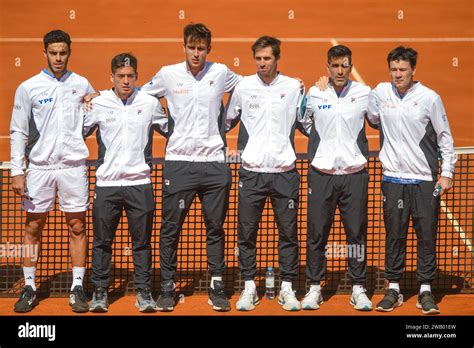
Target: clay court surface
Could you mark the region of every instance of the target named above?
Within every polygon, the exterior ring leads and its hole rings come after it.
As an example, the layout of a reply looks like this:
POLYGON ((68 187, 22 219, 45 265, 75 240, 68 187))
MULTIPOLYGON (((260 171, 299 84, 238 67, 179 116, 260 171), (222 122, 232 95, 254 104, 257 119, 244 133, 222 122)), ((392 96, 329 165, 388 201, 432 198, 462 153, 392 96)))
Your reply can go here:
MULTIPOLYGON (((112 299, 108 313, 94 313, 76 314, 71 311, 66 298, 49 298, 41 300, 39 305, 30 312, 23 315, 43 316, 66 315, 107 316, 111 315, 130 316, 199 316, 204 315, 215 316, 226 315, 235 316, 240 315, 264 316, 268 315, 285 316, 332 316, 336 315, 349 316, 369 315, 384 316, 402 316, 421 315, 421 310, 415 308, 417 296, 411 295, 402 306, 389 313, 383 313, 374 311, 368 312, 355 311, 349 304, 350 295, 336 295, 326 299, 319 310, 314 311, 304 310, 296 312, 287 312, 278 305, 277 299, 273 300, 261 299, 255 310, 248 312, 243 312, 235 310, 238 297, 238 293, 230 298, 232 308, 230 312, 216 312, 207 303, 207 296, 197 295, 184 298, 184 303, 178 304, 173 312, 139 313, 135 306, 135 296, 125 296, 112 299)), ((438 304, 442 315, 455 316, 474 316, 474 309, 472 305, 473 295, 459 294, 457 295, 443 295, 438 304)), ((19 315, 13 311, 13 306, 16 299, 10 298, 0 300, 0 314, 5 315, 19 315)), ((382 299, 383 295, 374 295, 372 299, 374 303, 382 299)))
MULTIPOLYGON (((342 1, 338 2, 324 1, 181 1, 24 1, 0 0, 0 90, 2 97, 0 105, 0 161, 9 161, 9 124, 15 90, 20 83, 40 71, 46 63, 42 53, 42 36, 49 30, 60 28, 70 33, 73 41, 73 52, 69 65, 70 70, 87 77, 97 91, 109 88, 110 59, 120 52, 133 52, 139 60, 139 85, 144 84, 164 65, 183 61, 182 27, 191 21, 205 23, 213 32, 213 44, 209 60, 224 63, 240 75, 254 74, 250 45, 260 36, 266 34, 278 37, 283 40, 280 72, 290 76, 298 76, 304 80, 308 89, 319 76, 325 75, 326 50, 336 43, 345 44, 351 48, 356 73, 351 77, 372 87, 389 78, 385 57, 392 48, 401 44, 411 46, 419 52, 417 79, 440 94, 445 105, 456 147, 474 146, 474 6, 472 1, 342 1)), ((461 294, 451 295, 439 294, 442 315, 474 315, 474 295, 461 294)), ((374 312, 362 314, 351 309, 348 295, 334 295, 316 312, 299 312, 290 315, 386 315, 374 312)), ((188 298, 169 315, 216 315, 206 303, 205 296, 195 295, 188 298)), ((47 298, 30 314, 37 315, 67 315, 71 313, 64 298, 47 298)), ((133 295, 120 298, 111 305, 109 315, 136 315, 133 295)), ((263 300, 257 310, 244 315, 287 315, 276 303, 263 300)), ((387 315, 416 315, 421 312, 415 308, 416 297, 411 295, 403 307, 387 315)), ((156 134, 154 144, 154 157, 164 157, 164 139, 156 134)), ((0 299, 0 314, 11 315, 14 299, 0 299)), ((379 140, 376 132, 368 128, 370 150, 377 150, 379 140)), ((296 139, 297 153, 306 152, 306 138, 299 134, 296 139)), ((88 144, 91 151, 90 159, 98 158, 94 139, 90 137, 88 144)), ((230 147, 235 149, 237 130, 233 130, 228 137, 230 147)), ((231 299, 233 308, 239 295, 235 294, 231 299)), ((381 297, 378 293, 372 300, 375 304, 381 297)), ((242 314, 234 310, 229 315, 242 314)))

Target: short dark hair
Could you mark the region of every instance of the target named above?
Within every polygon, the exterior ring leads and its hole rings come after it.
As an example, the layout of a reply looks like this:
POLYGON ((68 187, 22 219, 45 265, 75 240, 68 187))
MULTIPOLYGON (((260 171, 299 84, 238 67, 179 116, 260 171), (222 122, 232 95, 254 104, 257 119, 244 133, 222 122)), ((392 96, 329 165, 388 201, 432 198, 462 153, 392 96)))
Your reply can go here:
POLYGON ((136 57, 134 56, 130 53, 122 53, 117 55, 112 59, 111 63, 111 67, 112 73, 115 73, 118 68, 126 67, 130 67, 129 66, 134 68, 135 73, 137 73, 137 67, 138 65, 136 57))
POLYGON ((256 41, 252 46, 251 48, 253 52, 254 56, 255 56, 257 50, 260 49, 267 47, 271 47, 273 55, 278 59, 280 58, 280 49, 281 41, 278 39, 274 37, 267 36, 263 36, 256 40, 256 41))
POLYGON ((206 44, 208 48, 211 44, 211 32, 204 24, 200 23, 191 23, 187 25, 186 25, 184 29, 184 45, 188 44, 188 39, 190 42, 194 42, 198 40, 203 40, 206 44))
POLYGON ((67 43, 69 50, 71 46, 71 40, 69 34, 61 30, 54 30, 45 34, 43 40, 45 51, 50 43, 67 43))
POLYGON ((348 57, 349 59, 349 63, 352 64, 352 53, 350 49, 346 46, 342 45, 337 45, 330 48, 327 53, 328 64, 330 64, 331 60, 334 58, 348 57))
POLYGON ((414 68, 416 67, 418 53, 414 49, 407 47, 401 46, 399 46, 390 51, 387 57, 387 62, 390 68, 390 62, 395 61, 404 60, 402 61, 407 61, 409 62, 411 67, 414 68))

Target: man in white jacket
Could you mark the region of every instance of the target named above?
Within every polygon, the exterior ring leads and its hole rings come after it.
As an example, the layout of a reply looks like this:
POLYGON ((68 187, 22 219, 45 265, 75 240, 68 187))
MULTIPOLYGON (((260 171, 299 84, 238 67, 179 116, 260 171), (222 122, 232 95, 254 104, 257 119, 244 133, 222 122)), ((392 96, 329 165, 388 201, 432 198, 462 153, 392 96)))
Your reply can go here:
MULTIPOLYGON (((85 269, 87 242, 85 226, 86 211, 89 206, 88 176, 85 161, 89 153, 82 136, 83 121, 80 112, 80 103, 85 95, 94 91, 85 77, 66 70, 71 52, 71 40, 68 34, 60 30, 54 30, 44 36, 44 53, 48 66, 38 74, 20 84, 16 92, 10 128, 12 189, 23 198, 22 207, 26 212, 25 246, 35 249, 35 256, 39 255, 41 234, 47 219, 48 212, 53 208, 57 194, 59 201, 59 209, 64 212, 70 235, 70 248, 73 278, 69 302, 74 312, 88 312, 87 300, 83 288, 85 269)), ((35 282, 37 257, 25 256, 23 269, 25 280, 25 286, 14 308, 15 312, 28 312, 38 303, 35 282)))
POLYGON ((392 81, 379 84, 369 95, 369 117, 371 123, 380 123, 382 143, 379 157, 383 167, 383 175, 382 190, 384 198, 384 219, 386 231, 385 275, 389 283, 385 297, 376 306, 377 311, 390 311, 403 304, 399 284, 405 268, 406 242, 410 216, 417 235, 417 279, 420 283, 420 290, 416 307, 422 309, 422 314, 438 314, 439 310, 431 293, 431 283, 436 277, 436 240, 440 197, 452 187, 456 158, 453 141, 446 113, 440 96, 414 79, 416 71, 417 51, 399 45, 388 54, 387 60, 392 81), (438 157, 442 160, 441 173, 438 179, 438 157))
POLYGON ((90 310, 94 312, 108 312, 107 289, 109 285, 109 274, 111 266, 112 246, 118 224, 125 209, 132 242, 132 254, 134 265, 134 281, 137 292, 136 305, 141 312, 153 312, 157 310, 151 292, 152 255, 151 238, 155 205, 151 180, 153 129, 158 126, 161 132, 167 133, 167 119, 158 100, 135 88, 135 84, 138 75, 136 58, 127 52, 113 57, 111 65, 111 80, 114 86, 111 90, 102 91, 99 97, 93 99, 93 110, 84 116, 84 135, 90 135, 96 128, 99 151, 93 212, 94 237, 92 247, 92 281, 95 287, 90 310))
POLYGON ((226 144, 222 98, 224 94, 232 91, 242 78, 223 64, 206 61, 207 55, 211 50, 211 32, 205 25, 199 24, 188 24, 184 29, 184 42, 185 62, 162 67, 149 83, 142 87, 142 91, 154 96, 166 98, 169 115, 169 134, 163 171, 163 188, 162 221, 160 232, 160 259, 161 293, 157 301, 158 309, 162 311, 172 311, 175 304, 175 287, 174 280, 177 268, 177 250, 182 226, 193 201, 197 195, 201 202, 206 231, 206 245, 207 257, 211 278, 208 303, 217 311, 230 311, 230 303, 226 296, 222 275, 225 269, 224 254, 225 235, 223 226, 227 211, 231 180, 231 170, 225 162, 225 148, 226 144))
POLYGON ((285 310, 293 311, 301 308, 292 288, 292 282, 298 277, 298 259, 297 214, 299 203, 299 175, 295 167, 294 134, 297 123, 297 114, 304 93, 298 80, 285 76, 277 70, 280 57, 280 40, 272 37, 262 36, 252 46, 253 56, 257 69, 257 74, 246 77, 238 84, 233 93, 227 109, 226 120, 227 130, 236 125, 240 118, 238 146, 242 161, 239 174, 238 223, 239 268, 245 281, 245 287, 237 303, 237 310, 253 310, 258 301, 254 279, 257 267, 256 258, 256 245, 258 229, 266 199, 270 197, 279 233, 279 241, 278 245, 280 272, 282 281, 279 302, 285 310))
POLYGON ((352 67, 352 54, 349 48, 340 44, 328 49, 328 62, 329 86, 323 90, 315 86, 310 89, 306 99, 306 108, 302 114, 306 132, 309 137, 308 150, 310 165, 308 172, 308 224, 306 276, 310 283, 310 288, 302 302, 302 309, 317 309, 323 301, 320 282, 325 279, 326 261, 328 254, 327 242, 333 221, 336 207, 339 207, 347 241, 348 274, 354 286, 350 302, 355 310, 372 310, 372 304, 367 296, 364 286, 367 271, 366 260, 367 209, 368 201, 368 184, 369 176, 365 168, 368 155, 368 145, 365 132, 365 119, 370 88, 349 79, 352 67))

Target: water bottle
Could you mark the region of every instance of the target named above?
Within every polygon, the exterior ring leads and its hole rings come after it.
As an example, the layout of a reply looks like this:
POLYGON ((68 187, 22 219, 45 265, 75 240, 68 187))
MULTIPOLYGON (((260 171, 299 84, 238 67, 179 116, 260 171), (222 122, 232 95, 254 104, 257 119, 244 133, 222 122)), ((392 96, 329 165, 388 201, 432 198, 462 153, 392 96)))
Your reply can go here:
POLYGON ((272 267, 267 267, 266 273, 265 276, 265 295, 267 299, 273 300, 275 297, 275 278, 274 271, 272 267))

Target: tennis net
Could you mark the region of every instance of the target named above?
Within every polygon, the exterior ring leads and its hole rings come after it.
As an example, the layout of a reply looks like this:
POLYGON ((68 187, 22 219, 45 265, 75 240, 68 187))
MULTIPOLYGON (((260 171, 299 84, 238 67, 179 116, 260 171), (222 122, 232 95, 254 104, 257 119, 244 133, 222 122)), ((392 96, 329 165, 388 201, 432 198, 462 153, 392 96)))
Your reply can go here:
MULTIPOLYGON (((454 188, 442 197, 437 241, 437 277, 432 286, 438 291, 449 292, 473 292, 474 255, 472 249, 474 217, 474 148, 457 148, 458 158, 454 188)), ((8 163, 4 163, 1 168, 0 261, 0 296, 17 296, 23 286, 23 277, 20 251, 23 241, 25 214, 20 208, 20 199, 12 191, 8 163)), ((71 267, 69 255, 69 237, 63 214, 57 209, 53 209, 43 232, 37 274, 39 295, 67 296, 72 281, 71 267)), ((197 197, 192 205, 182 230, 178 252, 177 291, 186 295, 207 291, 210 281, 210 274, 207 266, 205 228, 199 200, 197 197)), ((382 171, 376 152, 371 152, 367 167, 370 176, 369 189, 369 213, 367 243, 367 288, 377 293, 384 291, 384 279, 385 234, 380 186, 382 171)), ((327 270, 325 290, 334 293, 347 293, 351 291, 351 282, 347 274, 347 244, 339 213, 337 210, 328 243, 327 270)), ((228 214, 224 227, 226 232, 225 255, 227 269, 223 275, 229 294, 243 290, 244 282, 239 273, 237 259, 237 211, 238 163, 230 163, 233 175, 228 214)), ((258 232, 257 255, 258 272, 255 280, 259 290, 263 291, 265 270, 269 265, 275 268, 277 288, 279 284, 278 249, 278 234, 270 202, 267 200, 258 232)), ((115 293, 133 292, 133 267, 131 242, 125 215, 118 227, 113 248, 111 279, 111 289, 115 293)), ((308 285, 305 278, 306 250, 306 219, 308 199, 307 169, 308 163, 305 154, 300 154, 296 163, 301 179, 298 218, 298 232, 300 251, 299 277, 293 287, 302 294, 308 285)), ((154 159, 153 178, 156 207, 152 241, 153 257, 153 288, 157 291, 159 287, 159 233, 161 221, 161 188, 163 159, 154 159)), ((416 236, 410 223, 407 241, 406 270, 400 285, 404 291, 416 290, 419 286, 416 277, 416 236)), ((87 292, 93 291, 90 280, 92 236, 91 210, 89 210, 87 228, 89 248, 85 288, 87 292)), ((96 162, 89 160, 90 198, 93 205, 96 162)))

